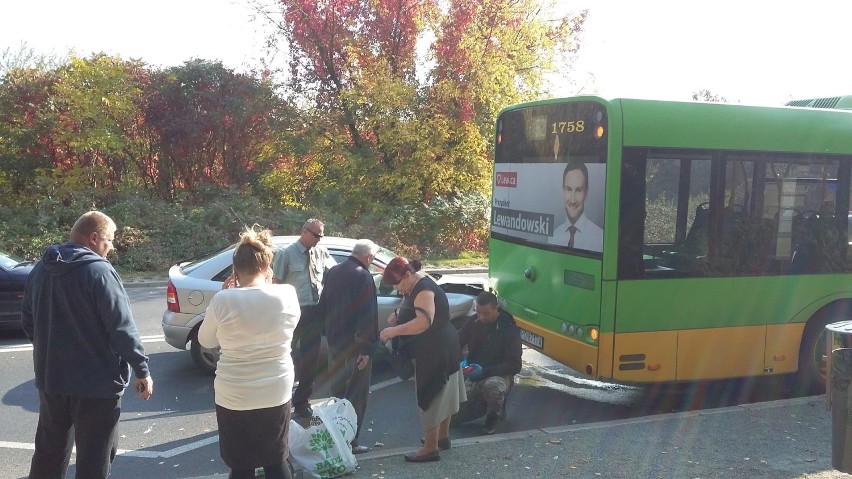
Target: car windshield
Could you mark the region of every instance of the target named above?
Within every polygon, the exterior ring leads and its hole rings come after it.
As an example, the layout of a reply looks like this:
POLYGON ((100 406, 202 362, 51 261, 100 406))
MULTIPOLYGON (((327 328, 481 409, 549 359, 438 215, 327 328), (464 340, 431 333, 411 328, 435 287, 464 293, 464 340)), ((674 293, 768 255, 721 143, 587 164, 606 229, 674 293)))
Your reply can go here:
POLYGON ((14 267, 23 261, 23 259, 16 257, 4 252, 0 252, 0 267, 7 268, 12 268, 14 267))

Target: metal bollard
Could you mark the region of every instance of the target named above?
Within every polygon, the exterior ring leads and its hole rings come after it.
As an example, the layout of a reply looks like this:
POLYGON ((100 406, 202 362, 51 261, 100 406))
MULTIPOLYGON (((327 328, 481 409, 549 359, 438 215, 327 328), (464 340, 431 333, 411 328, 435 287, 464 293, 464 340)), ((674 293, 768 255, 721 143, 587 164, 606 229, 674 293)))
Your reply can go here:
POLYGON ((831 390, 832 352, 837 349, 844 348, 852 348, 852 321, 847 320, 828 324, 825 329, 826 340, 825 343, 825 352, 826 390, 825 400, 826 404, 826 410, 831 410, 831 390))
POLYGON ((831 390, 826 392, 831 395, 832 427, 832 468, 847 473, 852 473, 852 396, 849 389, 852 382, 852 348, 841 348, 832 351, 832 365, 830 382, 831 390))

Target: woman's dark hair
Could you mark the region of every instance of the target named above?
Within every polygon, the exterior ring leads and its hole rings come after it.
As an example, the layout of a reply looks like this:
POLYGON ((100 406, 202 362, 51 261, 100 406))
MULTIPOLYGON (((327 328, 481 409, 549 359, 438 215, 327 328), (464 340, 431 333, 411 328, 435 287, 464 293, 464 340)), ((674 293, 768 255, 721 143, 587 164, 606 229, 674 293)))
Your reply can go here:
POLYGON ((418 271, 423 267, 419 260, 413 260, 409 262, 407 259, 401 256, 397 256, 391 260, 385 268, 383 273, 382 282, 386 284, 394 285, 399 283, 406 273, 414 273, 418 271))

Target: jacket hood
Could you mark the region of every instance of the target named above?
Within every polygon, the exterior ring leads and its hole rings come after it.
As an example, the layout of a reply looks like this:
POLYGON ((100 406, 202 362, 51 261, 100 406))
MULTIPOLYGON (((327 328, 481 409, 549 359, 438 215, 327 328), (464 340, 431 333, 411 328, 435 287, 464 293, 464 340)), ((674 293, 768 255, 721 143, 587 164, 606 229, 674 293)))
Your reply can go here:
POLYGON ((101 261, 106 262, 105 259, 93 251, 81 245, 69 242, 59 245, 53 245, 46 250, 42 258, 46 268, 51 274, 59 276, 63 275, 79 266, 101 261))

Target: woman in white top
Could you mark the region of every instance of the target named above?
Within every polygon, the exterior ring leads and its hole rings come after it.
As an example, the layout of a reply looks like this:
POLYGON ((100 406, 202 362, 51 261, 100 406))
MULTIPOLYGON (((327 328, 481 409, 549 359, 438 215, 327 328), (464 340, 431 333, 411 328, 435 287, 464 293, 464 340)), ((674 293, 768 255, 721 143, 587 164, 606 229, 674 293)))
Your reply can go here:
POLYGON ((248 228, 242 234, 233 256, 233 275, 212 299, 198 333, 198 341, 206 348, 221 347, 214 384, 220 451, 223 460, 231 469, 231 479, 254 478, 255 468, 263 466, 267 479, 292 478, 287 461, 289 455, 287 436, 290 421, 291 399, 295 373, 290 353, 292 336, 301 314, 295 290, 291 285, 271 283, 270 265, 272 261, 271 236, 268 230, 258 231, 248 228))

